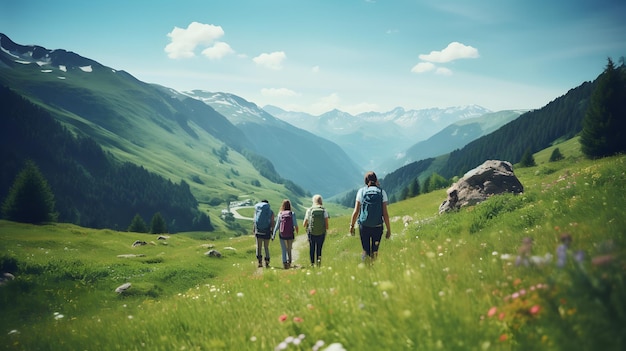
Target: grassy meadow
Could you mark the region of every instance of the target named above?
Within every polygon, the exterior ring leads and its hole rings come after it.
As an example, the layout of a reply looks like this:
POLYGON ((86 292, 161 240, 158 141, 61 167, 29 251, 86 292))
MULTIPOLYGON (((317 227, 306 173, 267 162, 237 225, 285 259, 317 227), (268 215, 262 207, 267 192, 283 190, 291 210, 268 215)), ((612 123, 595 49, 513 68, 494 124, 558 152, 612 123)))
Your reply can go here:
POLYGON ((16 278, 0 287, 0 344, 7 350, 494 350, 622 350, 626 348, 626 287, 624 283, 626 155, 591 161, 579 156, 576 140, 557 145, 566 159, 548 164, 551 149, 534 155, 539 166, 514 170, 525 187, 525 194, 495 196, 476 206, 441 216, 436 213, 445 196, 445 189, 390 205, 393 237, 382 242, 379 259, 371 265, 361 263, 359 238, 348 235, 349 210, 331 213, 330 232, 325 243, 321 267, 308 267, 308 244, 299 237, 297 269, 282 270, 279 241, 271 242, 272 269, 257 269, 253 236, 213 239, 206 233, 180 233, 159 241, 155 235, 80 228, 66 223, 36 226, 0 221, 0 270, 13 273, 16 278), (515 258, 524 237, 533 237, 532 254, 538 263, 516 265, 515 258), (556 250, 562 233, 570 233, 573 239, 564 267, 558 267, 556 250), (120 295, 114 289, 127 282, 133 285, 120 295), (209 249, 219 250, 221 258, 205 256, 209 249), (134 240, 147 241, 147 245, 132 248, 134 240))

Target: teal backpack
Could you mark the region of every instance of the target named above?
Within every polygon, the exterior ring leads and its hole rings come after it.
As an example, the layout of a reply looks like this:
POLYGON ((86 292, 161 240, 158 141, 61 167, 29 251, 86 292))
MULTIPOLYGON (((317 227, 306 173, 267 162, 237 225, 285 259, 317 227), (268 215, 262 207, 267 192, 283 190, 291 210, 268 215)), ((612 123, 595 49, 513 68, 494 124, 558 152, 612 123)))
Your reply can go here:
POLYGON ((368 227, 375 227, 380 226, 383 222, 383 214, 382 208, 383 200, 382 189, 375 186, 369 186, 363 190, 362 194, 360 212, 358 222, 362 225, 368 227))

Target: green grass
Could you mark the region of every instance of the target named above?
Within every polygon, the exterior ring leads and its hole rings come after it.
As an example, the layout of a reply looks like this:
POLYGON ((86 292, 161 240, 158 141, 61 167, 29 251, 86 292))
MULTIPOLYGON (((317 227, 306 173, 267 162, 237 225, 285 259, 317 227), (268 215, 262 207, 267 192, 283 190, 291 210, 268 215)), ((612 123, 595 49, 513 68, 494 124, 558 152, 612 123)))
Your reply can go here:
MULTIPOLYGON (((445 199, 445 189, 390 205, 393 236, 381 244, 379 259, 371 266, 361 263, 359 237, 348 236, 349 209, 332 216, 321 267, 296 269, 256 269, 253 236, 211 240, 201 233, 177 234, 162 242, 151 235, 87 229, 65 224, 35 226, 0 221, 1 270, 14 272, 16 279, 0 288, 0 343, 10 350, 100 349, 105 350, 274 350, 289 337, 297 338, 299 345, 287 340, 285 350, 311 350, 317 342, 339 343, 347 350, 622 350, 626 345, 626 317, 624 269, 626 155, 593 161, 582 159, 570 141, 556 145, 567 158, 554 164, 542 160, 544 151, 535 155, 538 167, 515 169, 526 191, 520 196, 496 196, 479 205, 441 216, 437 214, 439 204, 445 199), (558 269, 553 262, 540 266, 515 266, 514 257, 523 237, 534 238, 533 255, 555 254, 561 233, 573 235, 572 252, 583 249, 586 258, 579 265, 571 257, 566 267, 558 269), (204 256, 210 245, 224 255, 221 259, 204 256), (114 289, 127 281, 133 285, 125 294, 115 294, 114 289), (134 240, 143 240, 155 243, 132 249, 134 240), (120 259, 116 255, 133 253, 146 256, 120 259), (514 259, 503 259, 504 254, 511 254, 514 259)), ((272 265, 280 266, 280 246, 277 241, 271 243, 272 265)), ((307 265, 306 243, 299 247, 298 265, 307 265)))

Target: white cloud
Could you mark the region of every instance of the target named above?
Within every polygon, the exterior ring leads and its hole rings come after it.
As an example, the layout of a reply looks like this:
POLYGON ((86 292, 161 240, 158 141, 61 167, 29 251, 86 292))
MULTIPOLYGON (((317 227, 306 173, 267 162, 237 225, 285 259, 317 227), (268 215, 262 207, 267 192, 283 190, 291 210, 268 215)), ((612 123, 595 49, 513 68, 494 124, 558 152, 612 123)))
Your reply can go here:
POLYGON ((436 66, 432 63, 428 62, 421 62, 417 64, 411 69, 411 72, 416 73, 423 73, 435 70, 436 66))
POLYGON ((208 46, 224 35, 223 29, 219 26, 204 24, 196 22, 191 22, 186 29, 175 27, 171 32, 166 35, 172 40, 164 49, 168 56, 173 59, 194 57, 195 55, 194 51, 198 45, 203 45, 208 46))
POLYGON ((449 76, 453 74, 451 70, 447 68, 443 67, 437 67, 437 68, 435 71, 436 74, 441 75, 449 76))
POLYGON ((432 51, 428 54, 423 54, 419 55, 419 58, 424 61, 442 63, 453 61, 458 59, 471 58, 478 58, 479 54, 477 49, 471 46, 467 46, 461 43, 457 42, 451 42, 446 48, 440 51, 432 51))
POLYGON ((333 94, 321 98, 316 102, 312 104, 310 109, 313 113, 317 114, 321 114, 330 111, 339 107, 340 99, 337 93, 331 93, 333 94))
POLYGON ((261 89, 261 91, 262 96, 275 97, 289 97, 300 96, 300 94, 292 90, 285 88, 265 88, 261 89))
POLYGON ((311 71, 316 74, 320 72, 320 68, 319 66, 315 66, 313 67, 312 67, 311 71))
POLYGON ((275 52, 268 54, 264 53, 252 59, 257 65, 266 67, 267 68, 275 70, 282 70, 282 63, 286 58, 286 54, 281 51, 279 52, 275 52))
POLYGON ((223 42, 216 42, 213 46, 205 49, 202 52, 203 55, 210 59, 220 59, 226 55, 234 53, 234 50, 227 43, 223 42))

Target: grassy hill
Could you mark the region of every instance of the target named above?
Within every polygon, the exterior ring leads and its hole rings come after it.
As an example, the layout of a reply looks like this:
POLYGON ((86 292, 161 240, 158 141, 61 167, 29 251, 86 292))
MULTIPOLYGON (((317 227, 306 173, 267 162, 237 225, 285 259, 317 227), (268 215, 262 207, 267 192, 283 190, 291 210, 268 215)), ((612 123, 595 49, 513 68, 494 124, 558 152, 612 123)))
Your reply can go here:
MULTIPOLYGON (((202 233, 182 233, 160 241, 153 235, 88 229, 66 224, 35 226, 0 221, 0 271, 13 273, 16 278, 0 286, 0 343, 8 350, 60 349, 241 350, 321 350, 336 342, 347 350, 622 350, 626 345, 626 317, 624 271, 626 220, 623 215, 626 198, 621 195, 626 185, 626 155, 591 161, 581 157, 576 139, 557 145, 566 159, 549 163, 550 148, 534 155, 539 166, 515 169, 526 191, 520 196, 495 196, 480 205, 442 216, 436 215, 439 204, 445 199, 445 189, 390 205, 393 236, 382 243, 379 258, 371 267, 361 263, 359 238, 348 236, 349 213, 333 214, 320 268, 284 269, 256 269, 252 236, 222 239, 202 233), (515 265, 515 256, 524 236, 534 238, 532 255, 543 258, 552 253, 552 261, 539 265, 515 265), (565 267, 556 267, 556 250, 563 232, 574 237, 565 267), (115 288, 127 282, 133 285, 123 294, 114 293, 115 288), (221 251, 222 258, 204 256, 210 248, 221 251), (135 240, 147 241, 148 246, 130 247, 135 240), (584 259, 576 262, 577 252, 584 251, 584 259), (139 256, 121 258, 126 253, 139 256)), ((281 267, 279 243, 271 242, 272 265, 281 267)), ((307 266, 306 242, 299 242, 297 264, 307 266)))

